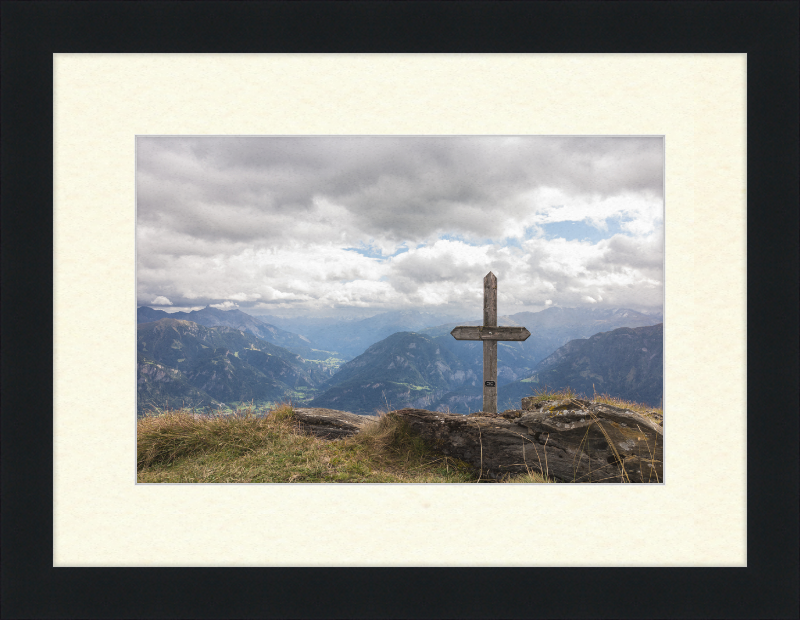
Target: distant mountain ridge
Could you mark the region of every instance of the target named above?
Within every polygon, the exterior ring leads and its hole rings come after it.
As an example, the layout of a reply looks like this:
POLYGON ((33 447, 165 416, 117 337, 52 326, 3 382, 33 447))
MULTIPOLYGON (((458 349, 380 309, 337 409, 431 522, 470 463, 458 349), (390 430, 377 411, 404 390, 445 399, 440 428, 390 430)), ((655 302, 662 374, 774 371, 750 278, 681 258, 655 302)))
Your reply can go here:
MULTIPOLYGON (((663 320, 661 313, 647 314, 625 308, 568 308, 553 307, 537 312, 523 312, 500 317, 499 324, 503 325, 528 327, 532 335, 526 342, 505 343, 514 350, 514 362, 506 366, 513 371, 508 377, 509 382, 515 380, 511 375, 532 370, 534 366, 561 346, 576 338, 586 338, 596 333, 623 327, 636 327, 655 324, 663 320)), ((482 319, 455 321, 448 315, 409 310, 380 313, 370 318, 346 321, 342 320, 298 317, 289 319, 267 315, 259 318, 267 319, 283 329, 301 333, 322 349, 337 351, 344 359, 351 359, 361 354, 370 346, 395 333, 406 331, 433 337, 447 335, 456 325, 481 325, 482 319)))
POLYGON ((395 409, 410 406, 426 409, 437 397, 463 384, 477 384, 482 379, 475 371, 464 364, 437 340, 413 332, 398 332, 371 346, 361 355, 343 365, 339 371, 321 387, 326 390, 311 401, 310 406, 336 409, 373 414, 377 409, 386 408, 395 409))
MULTIPOLYGON (((323 392, 312 401, 311 406, 341 409, 362 413, 374 413, 375 409, 412 407, 456 413, 467 413, 482 410, 482 400, 482 343, 456 342, 450 335, 433 337, 417 333, 398 333, 370 347, 364 354, 349 362, 320 388, 323 392), (475 350, 465 355, 465 345, 474 345, 475 350)), ((589 397, 594 392, 655 406, 661 403, 663 376, 663 324, 634 328, 623 328, 595 334, 587 339, 575 339, 556 350, 527 374, 498 382, 498 408, 502 410, 519 408, 521 399, 545 388, 553 391, 568 387, 589 397)), ((498 343, 498 366, 513 359, 513 349, 506 343, 498 343)))
POLYGON ((589 396, 596 392, 600 394, 606 393, 623 399, 660 407, 663 396, 663 323, 655 325, 633 328, 622 327, 608 332, 598 333, 587 339, 572 340, 540 363, 531 379, 532 383, 539 387, 546 385, 553 390, 568 386, 577 392, 589 396))
POLYGON ((263 340, 291 350, 301 355, 306 359, 315 359, 320 360, 335 357, 335 351, 324 351, 315 349, 314 345, 307 337, 284 330, 236 309, 225 311, 208 306, 200 310, 170 313, 145 306, 140 306, 137 310, 137 323, 152 322, 164 318, 187 320, 207 327, 226 326, 245 331, 263 340))
POLYGON ((170 318, 163 318, 154 322, 138 324, 137 333, 137 382, 138 410, 143 411, 154 405, 173 407, 188 406, 203 407, 222 403, 253 402, 274 402, 291 398, 300 401, 306 400, 314 394, 317 387, 330 377, 332 370, 322 363, 305 360, 295 353, 256 337, 242 330, 225 326, 207 327, 185 320, 170 318))
MULTIPOLYGON (((636 327, 652 325, 663 321, 660 314, 649 315, 625 308, 565 308, 555 307, 536 312, 524 312, 498 317, 498 325, 526 327, 532 334, 526 341, 505 343, 507 346, 517 350, 516 357, 520 371, 532 370, 536 365, 563 345, 574 339, 587 338, 599 332, 612 330, 621 327, 636 327)), ((424 334, 434 336, 449 334, 456 323, 449 323, 421 330, 424 334)), ((483 320, 474 320, 460 324, 469 325, 481 325, 483 320)))
MULTIPOLYGON (((448 315, 410 310, 381 313, 370 318, 347 321, 343 320, 301 317, 289 319, 267 315, 251 316, 239 310, 225 311, 208 307, 198 311, 169 313, 144 306, 138 309, 139 322, 171 317, 193 321, 206 326, 226 325, 247 331, 267 341, 290 349, 308 359, 340 358, 348 361, 361 354, 370 346, 395 333, 406 331, 433 337, 447 335, 457 325, 481 325, 481 320, 454 320, 448 315), (275 323, 264 322, 267 318, 275 323)), ((646 314, 625 308, 569 308, 551 307, 538 312, 523 312, 499 317, 499 325, 523 326, 531 330, 531 336, 524 342, 505 343, 509 354, 514 349, 513 361, 506 366, 511 372, 505 380, 516 380, 512 375, 527 372, 561 346, 574 339, 587 338, 596 333, 623 327, 637 327, 655 324, 664 320, 660 313, 646 314)))
POLYGON ((302 333, 323 349, 336 351, 346 359, 351 359, 363 353, 370 346, 397 332, 418 332, 431 326, 439 324, 449 319, 448 315, 410 310, 384 312, 365 319, 351 320, 334 320, 297 318, 293 319, 283 319, 269 315, 269 319, 284 328, 302 333))

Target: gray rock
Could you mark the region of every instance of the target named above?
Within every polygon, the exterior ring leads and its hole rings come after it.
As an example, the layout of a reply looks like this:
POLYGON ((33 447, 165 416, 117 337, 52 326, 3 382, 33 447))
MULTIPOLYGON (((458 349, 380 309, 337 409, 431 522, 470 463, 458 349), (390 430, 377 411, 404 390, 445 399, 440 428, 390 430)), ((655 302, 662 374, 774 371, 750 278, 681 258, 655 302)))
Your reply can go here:
POLYGON ((293 410, 293 415, 301 431, 326 439, 336 439, 353 435, 357 433, 374 418, 343 411, 321 408, 298 408, 293 410))
MULTIPOLYGON (((534 409, 510 410, 502 414, 476 413, 466 416, 415 409, 403 409, 395 412, 437 450, 472 464, 490 478, 499 478, 505 475, 536 471, 562 482, 663 482, 663 431, 660 426, 634 412, 603 404, 586 401, 569 400, 538 403, 534 409)), ((526 405, 534 407, 529 400, 526 405)))

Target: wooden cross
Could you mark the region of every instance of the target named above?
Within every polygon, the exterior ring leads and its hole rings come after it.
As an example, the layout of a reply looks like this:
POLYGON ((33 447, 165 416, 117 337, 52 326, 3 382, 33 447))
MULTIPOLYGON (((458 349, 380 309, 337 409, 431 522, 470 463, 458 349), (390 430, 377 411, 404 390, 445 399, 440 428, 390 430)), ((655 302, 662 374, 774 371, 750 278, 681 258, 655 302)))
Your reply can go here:
POLYGON ((530 332, 524 327, 497 326, 497 277, 490 271, 484 278, 483 326, 457 326, 451 331, 451 335, 458 340, 483 340, 483 412, 497 413, 497 341, 524 341, 530 336, 530 332))

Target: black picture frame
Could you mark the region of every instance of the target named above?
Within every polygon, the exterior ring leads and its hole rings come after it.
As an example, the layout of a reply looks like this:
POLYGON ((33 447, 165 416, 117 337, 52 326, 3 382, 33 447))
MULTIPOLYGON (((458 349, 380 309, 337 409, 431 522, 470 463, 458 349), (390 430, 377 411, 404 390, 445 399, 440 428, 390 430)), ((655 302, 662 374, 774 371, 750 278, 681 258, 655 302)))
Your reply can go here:
MULTIPOLYGON (((799 3, 763 1, 753 2, 2 2, 2 593, 0 601, 3 618, 286 618, 290 617, 633 618, 792 618, 798 615, 798 263, 798 147, 799 3), (53 212, 53 53, 164 53, 187 52, 304 52, 747 53, 748 315, 747 354, 748 367, 747 568, 354 568, 342 569, 262 568, 53 568, 53 394, 46 389, 53 377, 53 212)), ((501 524, 488 524, 503 545, 501 524)))

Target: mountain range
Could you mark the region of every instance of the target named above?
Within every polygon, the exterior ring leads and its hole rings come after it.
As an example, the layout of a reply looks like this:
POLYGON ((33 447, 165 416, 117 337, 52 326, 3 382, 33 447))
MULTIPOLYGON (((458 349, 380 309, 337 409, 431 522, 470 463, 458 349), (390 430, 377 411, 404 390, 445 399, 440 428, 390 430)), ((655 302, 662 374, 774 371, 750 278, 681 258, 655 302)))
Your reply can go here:
POLYGON ((167 318, 186 320, 208 327, 226 326, 247 332, 265 341, 288 349, 300 355, 305 359, 314 360, 336 359, 336 351, 326 351, 315 348, 313 343, 305 336, 284 330, 245 313, 237 309, 225 311, 208 306, 200 310, 185 312, 180 311, 171 313, 142 306, 137 308, 137 323, 145 323, 167 318))
MULTIPOLYGON (((570 388, 579 395, 590 398, 595 394, 607 394, 614 397, 657 407, 663 405, 663 324, 634 328, 622 328, 596 334, 589 338, 572 340, 539 363, 531 376, 502 385, 498 382, 498 410, 514 409, 519 407, 522 398, 543 390, 554 391, 570 388)), ((482 386, 463 386, 436 399, 431 405, 432 410, 466 413, 480 410, 482 406, 482 386)))
POLYGON ((318 361, 309 361, 290 351, 235 328, 225 326, 207 327, 189 321, 171 318, 163 318, 154 322, 139 324, 137 330, 137 409, 141 412, 153 407, 178 407, 183 406, 204 407, 253 401, 257 403, 275 402, 291 398, 302 401, 312 397, 318 386, 331 376, 333 369, 318 361))
POLYGON ((260 319, 294 332, 303 334, 321 348, 335 351, 344 359, 349 360, 361 354, 371 345, 399 332, 417 332, 429 327, 443 324, 452 320, 451 315, 406 310, 386 312, 367 318, 356 320, 343 320, 297 317, 287 319, 270 315, 259 315, 260 319))
MULTIPOLYGON (((321 406, 372 414, 379 407, 413 406, 464 413, 479 410, 482 404, 482 342, 455 340, 449 333, 457 325, 480 325, 480 321, 437 323, 448 316, 413 311, 391 312, 353 321, 300 317, 289 319, 264 315, 254 317, 238 310, 225 311, 209 307, 190 312, 168 313, 143 306, 137 309, 139 340, 145 343, 139 351, 139 402, 156 401, 174 406, 184 402, 211 405, 254 400, 264 401, 289 400, 321 406), (291 366, 284 382, 255 350, 291 366), (150 334, 164 320, 173 332, 162 328, 162 341, 150 334), (304 331, 295 334, 290 327, 304 331)), ((564 384, 582 392, 593 378, 597 391, 656 405, 663 367, 638 365, 630 379, 623 380, 614 364, 626 364, 621 337, 596 338, 624 327, 636 334, 638 329, 662 320, 660 315, 640 313, 629 309, 549 308, 537 313, 526 312, 500 317, 498 324, 527 327, 532 335, 524 342, 498 342, 498 407, 517 408, 521 397, 531 395, 538 385, 554 389, 564 384), (595 338, 597 353, 586 362, 573 361, 571 355, 587 354, 577 343, 595 338), (606 347, 615 363, 602 361, 606 347)), ((652 353, 654 346, 641 345, 652 353)))
MULTIPOLYGON (((470 363, 453 353, 450 336, 431 337, 422 333, 397 333, 372 346, 362 355, 347 363, 319 389, 323 390, 309 405, 372 414, 376 409, 412 407, 456 413, 468 413, 482 409, 482 364, 470 363)), ((510 382, 501 382, 498 375, 498 410, 519 408, 521 399, 546 388, 553 392, 568 387, 579 394, 589 396, 595 392, 654 406, 660 405, 663 392, 663 324, 634 328, 621 328, 568 342, 538 364, 532 373, 510 382)), ((482 342, 471 343, 482 349, 482 342)), ((498 360, 503 349, 498 345, 498 360)))
MULTIPOLYGON (((516 349, 520 368, 532 368, 560 347, 574 339, 587 338, 599 332, 609 331, 622 327, 636 327, 653 325, 664 320, 661 314, 645 314, 634 310, 622 308, 568 308, 553 307, 537 312, 524 312, 498 317, 498 325, 526 327, 532 335, 525 341, 505 343, 512 349, 516 349), (524 359, 526 365, 521 364, 524 359)), ((448 334, 457 323, 449 323, 422 330, 424 334, 435 336, 448 334)), ((483 321, 475 320, 459 324, 466 325, 481 325, 483 321)))
POLYGON ((426 408, 437 398, 458 386, 468 383, 474 385, 481 381, 481 375, 470 368, 442 344, 440 338, 431 338, 417 333, 399 332, 371 346, 361 355, 343 365, 337 373, 322 386, 325 391, 310 402, 309 406, 345 410, 357 413, 373 413, 379 408, 394 409, 407 406, 426 408))
POLYGON ((530 380, 534 384, 551 388, 569 387, 577 392, 588 396, 605 393, 627 400, 660 407, 663 395, 663 324, 634 328, 621 328, 608 332, 598 333, 589 338, 570 341, 540 363, 530 380))

